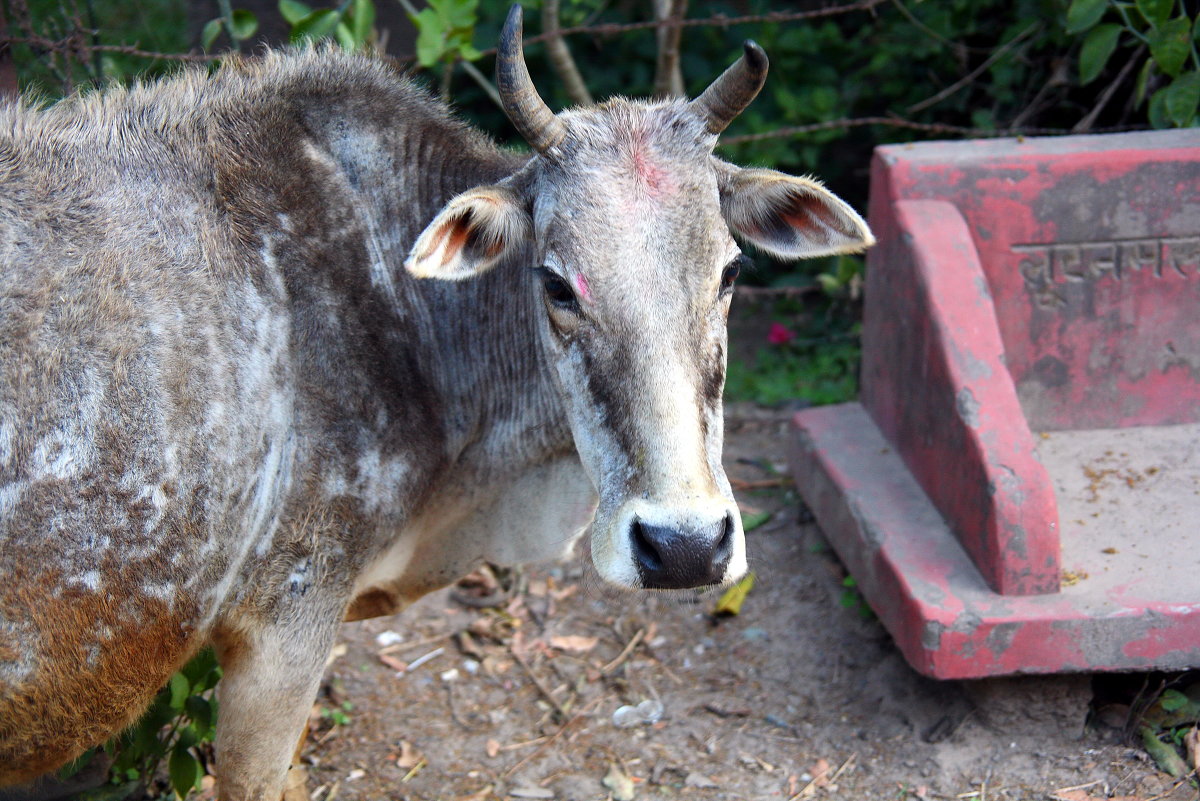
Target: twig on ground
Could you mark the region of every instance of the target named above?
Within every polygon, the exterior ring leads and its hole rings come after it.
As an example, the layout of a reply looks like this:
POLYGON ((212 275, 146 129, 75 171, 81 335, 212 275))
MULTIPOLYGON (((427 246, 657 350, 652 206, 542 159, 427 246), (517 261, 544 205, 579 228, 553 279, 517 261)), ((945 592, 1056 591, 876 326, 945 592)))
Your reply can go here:
POLYGON ((455 636, 455 632, 451 632, 406 643, 396 643, 387 646, 377 651, 377 655, 386 655, 400 651, 407 650, 436 643, 455 636))
POLYGON ((601 668, 601 674, 608 675, 614 672, 627 660, 634 650, 646 635, 647 631, 645 628, 640 628, 633 636, 618 656, 601 668))
POLYGON ((590 710, 608 697, 608 693, 604 693, 586 704, 571 718, 561 725, 556 732, 548 737, 541 747, 506 771, 501 777, 507 779, 531 761, 539 756, 565 733, 571 727, 579 721, 583 719, 590 710))
POLYGON ((525 658, 514 649, 511 652, 514 658, 522 667, 529 676, 541 694, 553 707, 559 715, 561 720, 567 720, 568 716, 567 711, 535 672, 525 658))

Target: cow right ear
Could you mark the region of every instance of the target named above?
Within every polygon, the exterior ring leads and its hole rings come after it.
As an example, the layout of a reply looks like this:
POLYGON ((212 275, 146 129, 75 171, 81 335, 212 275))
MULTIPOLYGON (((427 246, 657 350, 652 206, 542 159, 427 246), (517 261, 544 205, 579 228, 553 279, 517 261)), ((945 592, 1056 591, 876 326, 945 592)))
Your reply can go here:
POLYGON ((514 191, 504 186, 486 186, 469 190, 453 198, 421 233, 405 261, 405 266, 414 276, 459 280, 482 274, 515 250, 521 248, 530 239, 531 221, 523 203, 514 191))

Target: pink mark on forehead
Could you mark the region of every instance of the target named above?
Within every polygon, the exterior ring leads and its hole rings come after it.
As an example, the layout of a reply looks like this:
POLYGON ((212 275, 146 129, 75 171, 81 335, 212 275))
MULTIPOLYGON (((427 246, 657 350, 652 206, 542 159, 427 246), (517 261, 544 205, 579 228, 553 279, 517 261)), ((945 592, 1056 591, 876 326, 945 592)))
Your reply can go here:
POLYGON ((654 200, 673 193, 676 189, 675 183, 670 176, 668 172, 652 160, 643 143, 635 142, 633 146, 632 155, 635 171, 638 180, 648 196, 654 200))
POLYGON ((592 296, 589 284, 585 276, 579 273, 574 274, 574 283, 579 297, 586 302, 592 303, 592 296))

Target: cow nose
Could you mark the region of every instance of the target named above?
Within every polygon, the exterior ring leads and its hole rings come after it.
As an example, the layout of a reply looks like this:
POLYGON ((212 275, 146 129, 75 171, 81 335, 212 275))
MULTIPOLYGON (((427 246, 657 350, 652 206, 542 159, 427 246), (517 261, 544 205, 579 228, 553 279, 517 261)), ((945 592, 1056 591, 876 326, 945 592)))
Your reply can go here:
POLYGON ((643 587, 667 589, 689 588, 720 583, 724 579, 733 549, 736 525, 728 512, 723 518, 707 526, 686 528, 653 524, 634 518, 631 524, 632 549, 643 587))

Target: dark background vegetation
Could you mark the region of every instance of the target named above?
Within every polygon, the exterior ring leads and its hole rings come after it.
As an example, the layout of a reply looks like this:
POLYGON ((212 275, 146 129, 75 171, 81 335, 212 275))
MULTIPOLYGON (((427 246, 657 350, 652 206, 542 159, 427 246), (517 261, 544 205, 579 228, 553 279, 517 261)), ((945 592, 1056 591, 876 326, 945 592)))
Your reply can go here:
MULTIPOLYGON (((685 93, 694 96, 739 54, 742 40, 755 38, 771 57, 771 75, 761 97, 726 131, 719 153, 734 162, 817 176, 856 208, 865 209, 871 151, 878 143, 977 136, 1050 135, 1194 124, 1200 95, 1200 62, 1196 42, 1197 0, 863 0, 855 2, 738 0, 703 2, 676 0, 558 0, 558 18, 565 42, 592 97, 652 95, 661 76, 662 31, 679 30, 678 70, 685 93)), ((484 86, 492 73, 492 47, 510 0, 199 0, 2 0, 0 87, 21 88, 45 98, 179 69, 182 63, 212 64, 230 47, 250 54, 260 47, 335 34, 343 45, 386 53, 420 73, 481 129, 523 146, 484 86)), ((796 397, 813 404, 845 400, 855 394, 861 259, 846 257, 783 265, 760 255, 742 287, 788 288, 785 294, 743 293, 745 313, 779 323, 786 333, 770 343, 752 326, 757 341, 735 347, 728 395, 775 404, 796 397)), ((545 0, 526 0, 526 58, 545 98, 556 109, 576 100, 550 59, 543 29, 545 0)))

